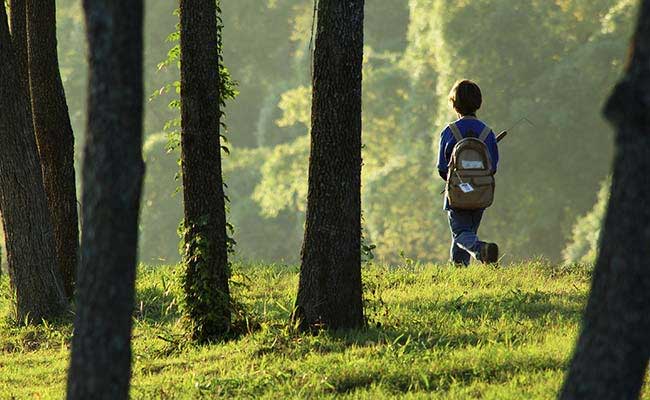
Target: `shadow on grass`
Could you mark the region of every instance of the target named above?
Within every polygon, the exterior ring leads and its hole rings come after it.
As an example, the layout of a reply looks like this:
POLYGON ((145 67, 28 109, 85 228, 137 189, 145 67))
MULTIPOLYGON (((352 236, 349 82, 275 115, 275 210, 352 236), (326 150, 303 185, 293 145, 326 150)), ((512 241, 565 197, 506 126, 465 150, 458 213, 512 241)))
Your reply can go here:
POLYGON ((448 391, 454 386, 468 386, 475 382, 480 382, 498 385, 508 382, 517 374, 523 374, 530 375, 547 371, 554 371, 563 370, 566 366, 565 362, 551 357, 534 356, 525 358, 511 358, 498 363, 486 363, 475 366, 467 366, 459 365, 446 369, 438 369, 434 368, 417 372, 405 370, 386 372, 377 370, 371 371, 356 371, 352 373, 332 376, 330 380, 331 386, 327 392, 341 394, 352 393, 359 390, 367 389, 378 384, 395 394, 400 394, 418 392, 429 392, 448 391))
MULTIPOLYGON (((568 319, 579 319, 587 296, 579 294, 552 294, 540 291, 526 292, 519 290, 513 290, 508 295, 497 298, 493 296, 481 296, 467 299, 464 295, 453 300, 431 305, 431 307, 448 313, 456 313, 467 319, 488 318, 494 320, 504 317, 515 318, 519 320, 536 320, 548 317, 562 317, 568 319)), ((404 304, 408 307, 423 308, 413 302, 404 304)))
POLYGON ((163 324, 172 322, 180 317, 180 313, 175 295, 169 291, 156 286, 148 286, 138 290, 136 294, 136 303, 134 313, 135 318, 144 322, 152 324, 163 324))
MULTIPOLYGON (((253 357, 280 356, 299 359, 309 354, 344 353, 352 347, 363 347, 379 352, 382 356, 415 357, 421 352, 437 349, 443 352, 486 344, 504 344, 509 348, 538 342, 544 338, 545 327, 556 323, 567 324, 578 323, 587 295, 576 293, 550 293, 537 290, 531 291, 513 290, 502 295, 482 296, 465 295, 449 300, 399 301, 389 304, 387 314, 380 319, 383 325, 345 332, 322 332, 319 339, 311 340, 286 328, 289 323, 289 311, 267 298, 257 298, 247 306, 254 310, 273 308, 272 320, 263 321, 271 326, 250 344, 257 348, 252 351, 253 357), (454 321, 459 324, 453 327, 445 326, 442 321, 454 321)), ((331 377, 331 393, 349 393, 377 384, 386 385, 394 392, 447 390, 451 385, 485 379, 491 383, 507 382, 517 372, 534 373, 547 370, 559 370, 563 368, 563 361, 550 357, 524 357, 518 356, 495 362, 486 361, 477 366, 459 365, 451 366, 444 371, 430 370, 418 373, 396 370, 387 373, 374 371, 348 371, 331 377)), ((135 317, 149 324, 166 324, 175 321, 180 315, 174 295, 158 286, 153 285, 138 290, 135 317)))
POLYGON ((544 326, 535 327, 536 322, 561 320, 565 323, 578 323, 585 299, 585 295, 571 294, 551 294, 538 291, 529 292, 513 291, 506 296, 494 297, 490 296, 467 298, 463 296, 449 301, 422 304, 412 301, 398 303, 401 308, 411 310, 412 315, 443 314, 456 321, 460 320, 466 323, 452 329, 448 326, 437 326, 411 322, 403 325, 372 327, 363 330, 323 333, 333 340, 318 349, 322 352, 345 352, 351 347, 362 347, 377 348, 377 357, 384 357, 388 353, 404 360, 417 359, 422 352, 438 349, 444 352, 476 346, 500 343, 513 350, 504 359, 494 360, 487 356, 477 362, 458 361, 440 369, 435 365, 422 371, 414 371, 408 367, 386 371, 349 371, 331 377, 331 392, 341 394, 369 388, 374 385, 380 385, 397 394, 418 391, 424 392, 447 391, 454 385, 466 386, 478 381, 496 385, 505 383, 518 374, 530 375, 547 371, 562 371, 566 366, 566 361, 551 355, 530 355, 520 352, 516 347, 543 340, 544 326), (487 328, 505 317, 511 321, 508 328, 486 334, 487 328), (483 329, 472 329, 483 323, 483 329))
POLYGON ((389 323, 349 332, 331 332, 327 334, 347 346, 361 346, 387 342, 402 345, 408 343, 412 346, 429 349, 437 347, 442 348, 457 348, 485 343, 489 339, 493 341, 514 344, 524 342, 528 329, 535 328, 536 323, 561 320, 571 323, 579 323, 586 296, 576 294, 551 294, 538 291, 530 292, 512 291, 505 297, 483 296, 468 298, 461 296, 450 301, 422 303, 415 301, 399 302, 393 305, 411 311, 403 316, 413 320, 403 322, 388 309, 387 316, 389 323), (476 326, 481 323, 485 327, 497 324, 504 319, 512 320, 512 329, 502 332, 495 332, 488 338, 476 326), (426 315, 443 314, 446 321, 454 321, 460 325, 451 330, 456 333, 449 333, 450 326, 436 326, 436 319, 428 319, 426 315))
POLYGON ((72 337, 72 317, 66 317, 51 323, 44 322, 32 325, 20 325, 12 323, 6 323, 0 329, 0 353, 29 353, 44 349, 54 349, 69 348, 72 337))

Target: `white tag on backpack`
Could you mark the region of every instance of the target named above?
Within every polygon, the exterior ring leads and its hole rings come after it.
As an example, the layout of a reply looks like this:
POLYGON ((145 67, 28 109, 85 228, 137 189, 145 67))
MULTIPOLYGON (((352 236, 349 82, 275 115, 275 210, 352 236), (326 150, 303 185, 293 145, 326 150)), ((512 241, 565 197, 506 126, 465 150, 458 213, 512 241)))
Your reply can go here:
POLYGON ((459 186, 460 189, 465 193, 470 193, 474 191, 474 189, 471 184, 467 183, 461 183, 459 186))
POLYGON ((484 165, 482 161, 465 160, 461 160, 461 164, 463 169, 484 169, 484 165))

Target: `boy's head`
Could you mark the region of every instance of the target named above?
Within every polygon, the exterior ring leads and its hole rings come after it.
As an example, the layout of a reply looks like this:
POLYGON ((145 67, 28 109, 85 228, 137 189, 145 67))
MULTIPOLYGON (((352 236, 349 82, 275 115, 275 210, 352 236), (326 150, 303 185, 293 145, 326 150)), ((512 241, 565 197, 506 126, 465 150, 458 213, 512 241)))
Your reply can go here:
POLYGON ((456 112, 462 116, 475 114, 482 104, 482 95, 479 86, 475 83, 469 80, 461 80, 456 82, 449 94, 449 100, 456 112))

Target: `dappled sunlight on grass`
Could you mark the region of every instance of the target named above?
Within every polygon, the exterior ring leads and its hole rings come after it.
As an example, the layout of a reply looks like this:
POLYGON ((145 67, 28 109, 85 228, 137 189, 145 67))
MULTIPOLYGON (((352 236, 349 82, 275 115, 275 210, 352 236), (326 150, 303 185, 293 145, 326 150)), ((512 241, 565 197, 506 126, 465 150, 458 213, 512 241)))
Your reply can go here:
MULTIPOLYGON (((132 394, 133 399, 210 397, 277 398, 333 397, 374 398, 402 396, 406 398, 553 398, 559 387, 578 327, 589 284, 589 271, 582 268, 558 268, 538 263, 499 268, 476 266, 465 269, 418 265, 402 268, 372 266, 363 269, 369 322, 368 329, 348 332, 297 333, 288 323, 298 281, 296 266, 245 265, 235 268, 234 293, 250 312, 256 329, 233 340, 202 347, 195 346, 184 339, 176 298, 180 294, 175 267, 141 267, 138 278, 138 293, 134 316, 134 362, 132 394)), ((24 328, 13 327, 8 321, 2 328, 0 339, 0 394, 22 398, 60 398, 63 394, 71 331, 70 324, 24 328)))

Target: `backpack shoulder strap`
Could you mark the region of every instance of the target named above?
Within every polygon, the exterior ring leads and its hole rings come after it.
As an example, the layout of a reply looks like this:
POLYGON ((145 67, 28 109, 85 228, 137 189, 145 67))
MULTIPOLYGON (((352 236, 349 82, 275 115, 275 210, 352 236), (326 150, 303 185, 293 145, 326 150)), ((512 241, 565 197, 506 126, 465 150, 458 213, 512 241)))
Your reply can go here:
POLYGON ((491 133, 491 129, 489 126, 485 125, 485 127, 481 133, 478 138, 481 142, 485 142, 485 141, 490 133, 491 133))
POLYGON ((457 142, 459 142, 464 139, 456 123, 452 122, 449 126, 449 127, 453 134, 457 142))

